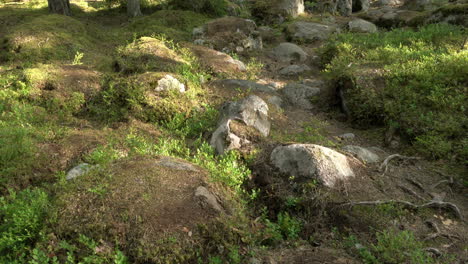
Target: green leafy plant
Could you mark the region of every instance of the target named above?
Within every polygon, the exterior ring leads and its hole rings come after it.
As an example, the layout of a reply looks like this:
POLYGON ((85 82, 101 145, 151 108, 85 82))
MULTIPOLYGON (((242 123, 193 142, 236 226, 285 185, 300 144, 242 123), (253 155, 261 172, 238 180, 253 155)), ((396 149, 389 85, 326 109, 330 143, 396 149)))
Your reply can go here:
MULTIPOLYGON (((27 253, 31 245, 35 243, 40 238, 49 203, 48 196, 45 192, 40 189, 26 189, 20 192, 10 191, 9 196, 0 197, 0 258, 1 262, 6 263, 10 260, 14 260, 16 256, 20 256, 27 253)), ((37 255, 38 259, 41 256, 37 255)))

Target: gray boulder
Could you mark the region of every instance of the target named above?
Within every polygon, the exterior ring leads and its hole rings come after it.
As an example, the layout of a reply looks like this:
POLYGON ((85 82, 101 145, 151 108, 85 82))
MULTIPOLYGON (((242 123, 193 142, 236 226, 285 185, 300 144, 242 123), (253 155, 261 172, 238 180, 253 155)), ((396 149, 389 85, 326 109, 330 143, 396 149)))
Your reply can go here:
POLYGON ((281 1, 276 1, 277 3, 277 9, 279 9, 283 15, 289 16, 292 17, 296 17, 301 14, 305 12, 304 0, 279 0, 281 1))
POLYGON ((302 65, 292 65, 285 67, 279 71, 279 74, 286 76, 292 76, 301 74, 307 71, 310 71, 311 69, 310 67, 304 64, 300 64, 302 65))
POLYGON ((315 96, 319 95, 321 90, 317 87, 313 87, 301 84, 288 84, 282 89, 282 93, 286 96, 290 103, 298 107, 308 110, 313 109, 312 98, 315 96))
POLYGON ((167 75, 158 81, 158 84, 156 88, 155 87, 155 91, 159 92, 164 91, 174 90, 178 91, 182 93, 185 92, 185 85, 172 76, 171 75, 167 75))
POLYGON ((220 203, 218 198, 204 186, 199 186, 195 191, 194 197, 195 195, 195 197, 203 208, 210 208, 216 211, 216 212, 220 212, 224 211, 223 208, 220 203))
POLYGON ((347 133, 343 134, 338 136, 338 137, 344 140, 354 139, 355 138, 355 134, 353 133, 347 133))
POLYGON ((281 62, 289 63, 298 62, 304 62, 308 59, 308 54, 300 47, 295 44, 286 42, 280 44, 276 47, 274 48, 272 52, 272 56, 276 59, 281 62))
POLYGON ((307 42, 311 42, 323 40, 327 39, 330 35, 337 30, 336 27, 317 23, 309 22, 304 22, 300 21, 291 24, 287 27, 286 32, 289 37, 294 41, 307 42))
POLYGON ((344 16, 350 16, 352 13, 352 0, 337 0, 336 5, 336 9, 339 13, 340 14, 344 16))
POLYGON ((348 180, 349 178, 355 176, 349 164, 346 156, 331 149, 322 146, 310 144, 295 144, 291 145, 275 147, 270 157, 271 163, 283 173, 287 175, 308 180, 314 179, 331 188, 335 187, 339 182, 348 180))
POLYGON ((189 171, 198 172, 199 170, 193 165, 191 163, 171 157, 163 157, 157 161, 156 160, 156 164, 165 167, 183 171, 189 171))
POLYGON ((192 33, 194 39, 198 44, 202 44, 214 49, 228 53, 228 52, 259 49, 262 49, 263 43, 261 38, 257 29, 256 23, 252 20, 235 17, 223 17, 210 21, 201 27, 195 28, 192 33))
POLYGON ((350 21, 348 24, 349 29, 351 32, 360 33, 373 33, 377 32, 377 26, 374 24, 365 20, 361 19, 357 19, 350 21))
POLYGON ((93 166, 87 163, 81 163, 70 170, 66 175, 66 180, 71 180, 81 176, 89 172, 93 167, 93 166))
POLYGON ((214 81, 213 83, 229 89, 240 89, 244 91, 260 92, 269 93, 274 93, 276 92, 274 88, 268 85, 260 84, 256 82, 247 80, 235 79, 226 79, 222 80, 214 81))
POLYGON ((343 150, 350 153, 354 154, 357 157, 362 161, 366 163, 376 163, 380 161, 380 157, 372 151, 368 149, 358 146, 348 145, 344 147, 343 146, 343 150))
POLYGON ((246 126, 254 128, 260 133, 260 135, 265 137, 269 135, 271 125, 268 119, 268 105, 259 97, 255 95, 251 95, 237 102, 232 102, 225 104, 221 110, 221 118, 218 127, 212 135, 210 142, 210 145, 215 149, 218 154, 222 154, 226 151, 234 149, 239 149, 243 146, 251 143, 241 135, 235 135, 231 130, 230 126, 233 121, 239 121, 246 126))

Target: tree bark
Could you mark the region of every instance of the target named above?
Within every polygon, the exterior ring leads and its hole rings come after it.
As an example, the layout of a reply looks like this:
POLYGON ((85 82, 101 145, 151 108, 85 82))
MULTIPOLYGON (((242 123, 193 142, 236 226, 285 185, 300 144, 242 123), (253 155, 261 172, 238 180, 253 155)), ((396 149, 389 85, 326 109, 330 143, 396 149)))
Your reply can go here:
POLYGON ((142 15, 140 8, 140 0, 128 0, 127 5, 127 15, 131 17, 134 17, 142 15))
POLYGON ((48 0, 48 2, 49 12, 58 14, 70 16, 71 14, 70 8, 70 4, 69 0, 48 0))

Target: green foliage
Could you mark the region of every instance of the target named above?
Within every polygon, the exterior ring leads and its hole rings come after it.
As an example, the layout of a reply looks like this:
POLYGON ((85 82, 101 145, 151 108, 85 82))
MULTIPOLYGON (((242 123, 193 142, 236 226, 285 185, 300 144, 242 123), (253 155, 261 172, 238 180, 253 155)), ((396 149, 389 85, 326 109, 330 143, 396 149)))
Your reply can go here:
POLYGON ((383 122, 387 125, 397 126, 400 132, 408 138, 422 152, 434 158, 445 158, 452 154, 459 155, 459 159, 466 159, 466 153, 460 150, 467 148, 463 140, 468 122, 466 110, 468 75, 468 51, 462 46, 465 34, 462 28, 450 25, 436 24, 421 28, 417 31, 398 29, 390 32, 370 34, 341 34, 323 50, 324 56, 327 63, 326 70, 330 77, 341 82, 337 85, 345 85, 351 83, 345 93, 350 114, 355 121, 364 124, 383 122), (378 82, 379 77, 385 79, 384 85, 378 82))
POLYGON ((7 263, 14 260, 17 256, 21 256, 27 253, 30 246, 34 244, 40 237, 49 202, 47 193, 39 189, 26 189, 20 192, 10 191, 9 196, 4 197, 0 197, 0 262, 7 263))
POLYGON ((302 229, 302 224, 300 220, 295 217, 291 216, 288 212, 280 212, 277 216, 277 223, 273 222, 264 216, 265 229, 263 231, 263 243, 270 244, 275 244, 283 240, 295 240, 299 238, 299 235, 302 229))
POLYGON ((226 0, 194 0, 190 1, 180 0, 170 0, 169 3, 170 6, 175 9, 179 9, 188 10, 200 13, 203 13, 214 16, 224 16, 227 12, 228 5, 226 0))
POLYGON ((393 264, 402 263, 427 264, 435 262, 424 249, 425 248, 424 244, 415 238, 413 233, 409 231, 399 231, 399 232, 388 230, 376 233, 376 242, 368 247, 361 245, 355 236, 351 235, 346 240, 347 246, 356 250, 364 263, 374 264, 385 263, 393 264))
POLYGON ((191 40, 192 32, 193 28, 203 25, 209 18, 204 15, 197 12, 180 10, 160 10, 150 15, 134 19, 128 27, 128 30, 136 33, 137 37, 144 36, 159 35, 163 34, 170 37, 172 39, 178 41, 187 41, 191 40))

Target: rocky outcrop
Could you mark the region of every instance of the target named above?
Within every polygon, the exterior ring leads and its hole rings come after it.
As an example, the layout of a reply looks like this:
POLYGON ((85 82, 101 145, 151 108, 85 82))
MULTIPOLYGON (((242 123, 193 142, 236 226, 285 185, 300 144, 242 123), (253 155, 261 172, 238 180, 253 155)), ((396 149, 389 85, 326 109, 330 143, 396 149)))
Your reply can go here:
POLYGON ((328 25, 320 24, 321 23, 306 22, 298 21, 300 22, 295 22, 291 24, 286 28, 286 32, 289 38, 294 41, 305 42, 311 42, 323 40, 327 39, 330 35, 337 30, 336 27, 328 25))
POLYGON ((375 163, 380 161, 380 157, 372 151, 366 148, 365 148, 358 146, 350 145, 343 147, 344 152, 345 151, 353 154, 362 161, 366 163, 375 163))
POLYGON ((321 91, 319 87, 312 87, 307 85, 301 84, 296 84, 292 83, 285 86, 281 91, 292 105, 305 109, 309 110, 314 108, 312 101, 313 97, 319 95, 321 91))
POLYGON ((290 177, 292 177, 307 180, 316 180, 328 187, 336 187, 338 183, 345 181, 354 176, 354 173, 349 164, 346 156, 331 149, 322 146, 310 144, 294 144, 292 145, 276 147, 271 154, 270 159, 271 163, 281 172, 290 177))
POLYGON ((235 17, 223 17, 209 22, 202 26, 193 30, 193 37, 196 44, 203 45, 213 48, 219 51, 228 52, 241 52, 245 50, 260 49, 263 47, 262 40, 257 29, 256 23, 252 20, 235 17))
POLYGON ((287 76, 293 76, 298 75, 311 70, 312 69, 308 66, 304 64, 299 64, 301 65, 292 65, 282 68, 279 72, 280 75, 287 76))
POLYGON ((250 144, 250 140, 247 138, 251 128, 258 132, 261 136, 265 137, 269 134, 271 125, 268 119, 268 105, 259 97, 255 95, 251 95, 244 99, 236 102, 230 102, 224 105, 220 111, 221 115, 220 121, 217 128, 212 135, 210 142, 210 145, 215 149, 218 154, 222 154, 228 150, 239 149, 246 145, 250 144), (239 125, 246 130, 245 135, 242 130, 237 128, 233 131, 233 125, 239 125))
POLYGON ((281 62, 288 63, 304 62, 308 59, 308 54, 300 47, 295 44, 287 42, 285 42, 280 44, 272 50, 271 56, 277 60, 281 62))
POLYGON ((353 20, 348 23, 348 27, 351 32, 360 33, 373 33, 377 32, 377 26, 374 24, 365 20, 361 19, 357 19, 353 20))
POLYGON ((336 9, 338 13, 344 16, 350 16, 352 13, 352 0, 337 0, 336 5, 336 9))

